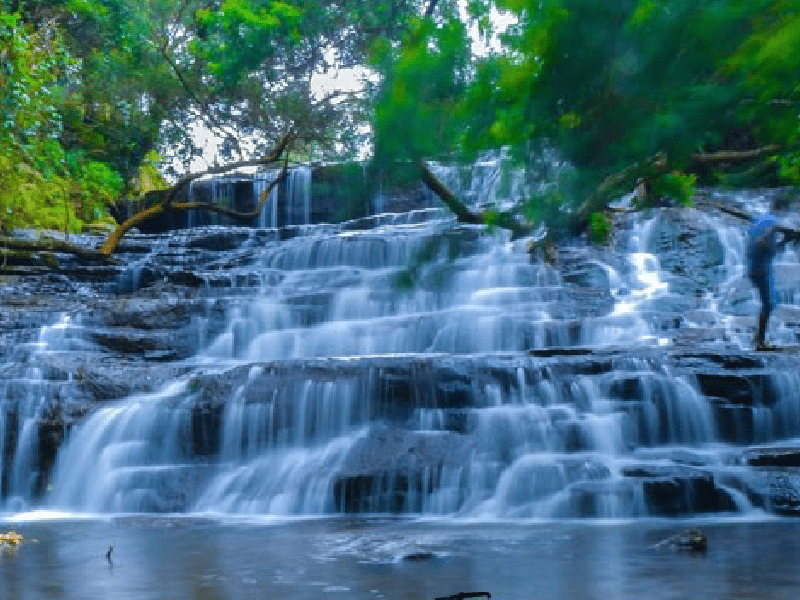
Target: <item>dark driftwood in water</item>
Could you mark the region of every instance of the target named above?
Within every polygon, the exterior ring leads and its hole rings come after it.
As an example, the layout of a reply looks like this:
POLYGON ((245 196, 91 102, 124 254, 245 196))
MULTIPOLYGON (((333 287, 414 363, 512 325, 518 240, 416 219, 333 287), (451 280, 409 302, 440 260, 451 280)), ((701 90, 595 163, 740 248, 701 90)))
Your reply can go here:
POLYGON ((262 166, 276 163, 281 159, 281 155, 286 151, 292 139, 291 134, 287 134, 280 141, 273 151, 268 155, 259 159, 243 161, 220 167, 215 167, 202 172, 192 174, 183 178, 171 188, 162 194, 163 198, 162 202, 137 213, 119 225, 108 237, 100 248, 101 253, 107 255, 113 254, 120 240, 130 229, 151 218, 167 211, 175 211, 198 210, 220 213, 241 221, 249 220, 257 216, 275 185, 285 177, 288 167, 288 159, 284 161, 284 165, 280 175, 262 192, 261 198, 256 208, 250 212, 241 212, 219 207, 209 203, 174 203, 175 198, 190 182, 204 176, 224 173, 240 168, 250 166, 262 166))
POLYGON ((707 551, 708 545, 707 537, 704 532, 698 529, 693 529, 674 535, 654 545, 654 549, 667 549, 692 552, 703 553, 707 551))

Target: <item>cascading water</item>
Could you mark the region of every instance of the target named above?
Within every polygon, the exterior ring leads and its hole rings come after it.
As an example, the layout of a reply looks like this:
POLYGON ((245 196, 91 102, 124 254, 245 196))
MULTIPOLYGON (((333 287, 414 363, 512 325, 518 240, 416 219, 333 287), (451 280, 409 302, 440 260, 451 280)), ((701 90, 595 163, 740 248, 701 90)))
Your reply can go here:
MULTIPOLYGON (((247 269, 258 274, 256 287, 221 296, 227 315, 226 326, 186 364, 188 373, 158 391, 100 407, 72 431, 58 458, 47 506, 91 512, 211 512, 298 515, 362 512, 523 518, 622 517, 753 510, 755 494, 737 457, 741 443, 770 443, 800 434, 799 375, 746 372, 736 402, 717 397, 730 375, 691 371, 692 356, 666 361, 661 349, 703 324, 721 332, 722 342, 745 346, 757 302, 742 276, 742 236, 736 227, 705 221, 720 250, 705 294, 675 292, 695 281, 670 281, 664 263, 680 259, 662 251, 671 239, 663 217, 633 219, 619 244, 626 254, 621 261, 589 248, 564 248, 559 267, 529 259, 524 240, 510 241, 504 233, 459 226, 439 210, 384 216, 342 226, 311 226, 284 239, 264 237, 246 247, 247 269), (547 354, 551 348, 598 347, 597 355, 547 354), (632 356, 616 349, 638 348, 632 356), (762 392, 746 385, 758 380, 762 392)), ((294 203, 290 212, 308 221, 308 208, 294 203)), ((796 305, 796 291, 783 288, 784 297, 796 305)), ((784 340, 794 333, 788 329, 775 332, 784 340)))
MULTIPOLYGON (((270 191, 260 210, 258 224, 259 228, 274 227, 278 227, 278 202, 279 186, 275 185, 270 191)), ((278 173, 272 172, 264 172, 262 173, 256 173, 253 178, 253 193, 256 205, 262 202, 262 196, 266 191, 278 175, 278 173)))
POLYGON ((288 172, 285 187, 285 225, 303 225, 311 223, 311 168, 307 166, 299 166, 292 169, 288 172))
POLYGON ((48 364, 41 359, 53 353, 85 350, 90 344, 82 340, 80 323, 68 315, 62 315, 55 324, 42 327, 37 340, 29 344, 20 344, 15 348, 0 384, 0 496, 8 507, 20 509, 29 498, 44 491, 44 483, 39 477, 42 471, 40 445, 47 435, 41 431, 57 424, 57 419, 53 418, 59 410, 57 399, 65 403, 70 403, 72 392, 72 374, 67 374, 45 377, 43 373, 48 364))
MULTIPOLYGON (((288 170, 284 183, 274 186, 260 212, 258 222, 259 227, 277 227, 285 225, 306 225, 312 222, 311 180, 312 174, 311 167, 301 165, 288 170), (281 207, 279 198, 283 198, 283 203, 281 207)), ((253 177, 253 194, 256 204, 260 203, 262 195, 280 174, 279 172, 258 172, 253 177)))

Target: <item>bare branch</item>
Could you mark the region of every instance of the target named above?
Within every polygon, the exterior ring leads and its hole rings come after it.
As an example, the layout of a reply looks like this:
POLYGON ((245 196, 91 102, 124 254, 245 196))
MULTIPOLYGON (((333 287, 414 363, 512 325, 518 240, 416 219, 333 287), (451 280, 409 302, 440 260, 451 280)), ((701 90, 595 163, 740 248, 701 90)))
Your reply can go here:
POLYGON ((706 164, 713 164, 733 162, 744 162, 761 158, 768 155, 776 153, 780 150, 780 146, 776 145, 769 145, 760 148, 744 151, 722 151, 707 153, 700 153, 693 156, 693 160, 706 164))

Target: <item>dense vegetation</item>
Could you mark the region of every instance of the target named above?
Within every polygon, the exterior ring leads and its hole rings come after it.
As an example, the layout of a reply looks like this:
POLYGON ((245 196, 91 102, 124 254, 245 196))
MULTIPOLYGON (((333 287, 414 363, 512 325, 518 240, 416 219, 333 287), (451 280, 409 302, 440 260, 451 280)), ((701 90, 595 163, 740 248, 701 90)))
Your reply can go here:
POLYGON ((800 183, 800 6, 793 0, 471 0, 465 13, 455 0, 0 0, 0 231, 23 226, 80 230, 84 223, 109 220, 115 206, 165 184, 163 177, 184 174, 200 152, 194 129, 199 123, 221 140, 220 158, 237 161, 262 155, 290 133, 296 158, 351 158, 367 143, 373 148, 374 168, 399 178, 420 176, 414 166, 427 159, 470 160, 485 150, 505 148, 520 166, 532 167, 545 147, 572 166, 519 209, 526 219, 546 218, 549 209, 571 203, 589 224, 612 196, 644 183, 650 200, 670 196, 686 202, 695 183, 734 186, 770 186, 800 183), (311 76, 342 66, 369 66, 376 74, 361 91, 314 94, 311 76), (475 31, 486 39, 499 39, 496 51, 472 54, 475 31), (513 24, 495 32, 498 11, 513 24))

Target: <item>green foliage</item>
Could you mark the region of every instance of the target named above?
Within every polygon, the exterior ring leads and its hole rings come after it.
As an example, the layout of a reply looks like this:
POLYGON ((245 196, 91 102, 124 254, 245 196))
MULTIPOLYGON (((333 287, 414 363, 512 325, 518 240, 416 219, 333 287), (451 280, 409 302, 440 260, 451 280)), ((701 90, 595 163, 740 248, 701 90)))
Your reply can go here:
POLYGON ((651 191, 653 196, 657 198, 671 198, 678 202, 681 206, 687 207, 691 206, 695 192, 697 180, 696 174, 687 174, 677 171, 673 171, 658 178, 653 182, 651 191))
MULTIPOLYGON (((479 25, 485 21, 490 5, 513 14, 517 20, 502 36, 506 49, 478 60, 465 98, 463 143, 475 152, 510 145, 513 154, 527 161, 532 141, 543 140, 578 170, 580 185, 573 189, 578 195, 560 192, 564 201, 574 201, 592 193, 605 178, 664 151, 675 171, 654 182, 657 192, 688 203, 694 183, 687 174, 698 168, 692 158, 698 153, 719 150, 751 150, 775 144, 782 148, 774 162, 765 161, 760 169, 748 164, 743 185, 788 183, 795 177, 796 156, 800 153, 797 118, 800 107, 800 52, 800 4, 791 0, 532 0, 476 0, 468 4, 479 25)), ((716 169, 697 169, 697 181, 705 184, 721 182, 729 165, 718 165, 716 169)))
POLYGON ((793 151, 795 152, 785 153, 779 160, 779 173, 782 179, 792 185, 796 186, 800 185, 800 151, 793 151))
POLYGON ((152 191, 161 190, 168 188, 168 183, 160 172, 159 168, 163 158, 155 150, 151 150, 145 157, 139 167, 138 175, 135 183, 134 190, 135 196, 142 197, 147 193, 152 191))
POLYGON ((589 237, 592 242, 596 244, 606 244, 610 241, 612 228, 611 222, 608 216, 604 212, 592 212, 590 216, 589 227, 589 237))
POLYGON ((60 109, 63 105, 64 83, 77 64, 67 51, 59 32, 48 22, 39 27, 24 23, 19 14, 0 13, 0 105, 4 119, 0 131, 0 230, 10 231, 18 226, 79 231, 83 223, 101 219, 106 215, 107 206, 118 198, 124 186, 121 177, 104 163, 89 159, 83 150, 66 151, 62 145, 63 125, 60 109))
POLYGON ((74 63, 65 50, 57 31, 48 26, 38 30, 22 22, 18 13, 0 13, 0 150, 7 155, 13 152, 25 157, 36 155, 47 140, 56 138, 61 133, 61 120, 58 111, 58 81, 74 63))
POLYGON ((557 230, 565 227, 570 216, 584 196, 585 183, 579 171, 573 168, 565 168, 555 173, 547 173, 550 180, 547 186, 522 204, 521 212, 527 222, 534 224, 546 222, 551 229, 557 230))
POLYGON ((399 53, 388 43, 378 43, 373 50, 373 63, 383 73, 384 81, 376 109, 375 124, 376 136, 375 157, 377 164, 392 164, 395 172, 402 170, 403 164, 413 168, 418 158, 445 158, 456 149, 462 118, 461 100, 465 92, 470 69, 466 27, 459 19, 453 19, 437 25, 430 21, 420 23, 409 35, 399 53))
POLYGON ((260 156, 288 131, 295 133, 292 150, 300 156, 328 157, 335 152, 339 158, 357 153, 364 138, 363 127, 370 109, 364 95, 317 97, 312 93, 311 78, 336 66, 363 65, 375 39, 380 37, 392 45, 405 33, 419 6, 415 0, 254 0, 220 0, 38 0, 34 2, 0 2, 0 151, 11 165, 24 164, 24 170, 13 168, 2 178, 2 227, 51 223, 54 219, 36 216, 31 206, 64 202, 73 205, 73 215, 63 219, 62 227, 73 227, 122 197, 134 198, 165 185, 157 169, 176 175, 193 164, 206 140, 192 135, 197 124, 220 140, 220 157, 238 159, 260 156), (153 150, 161 151, 165 159, 152 162, 147 158, 153 150))

